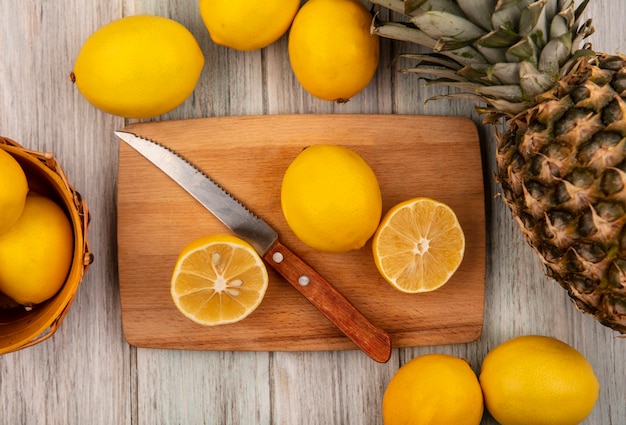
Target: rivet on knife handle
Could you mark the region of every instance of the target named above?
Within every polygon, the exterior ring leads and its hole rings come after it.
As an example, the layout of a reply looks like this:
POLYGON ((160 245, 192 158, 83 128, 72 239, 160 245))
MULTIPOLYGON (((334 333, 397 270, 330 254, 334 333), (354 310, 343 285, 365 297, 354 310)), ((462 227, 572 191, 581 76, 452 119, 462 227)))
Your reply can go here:
POLYGON ((391 353, 391 344, 390 337, 383 331, 374 326, 362 313, 321 275, 294 253, 277 240, 264 255, 264 260, 278 272, 361 349, 374 360, 383 363, 389 360, 391 353))

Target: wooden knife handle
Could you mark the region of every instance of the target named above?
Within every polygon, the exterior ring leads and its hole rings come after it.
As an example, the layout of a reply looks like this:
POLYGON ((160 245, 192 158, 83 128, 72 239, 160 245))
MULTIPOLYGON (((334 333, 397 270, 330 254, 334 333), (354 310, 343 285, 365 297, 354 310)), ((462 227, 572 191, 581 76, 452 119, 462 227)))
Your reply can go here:
POLYGON ((362 350, 374 360, 383 363, 389 360, 391 353, 391 341, 388 334, 374 326, 366 317, 329 282, 298 256, 277 240, 264 255, 264 260, 278 272, 362 350))

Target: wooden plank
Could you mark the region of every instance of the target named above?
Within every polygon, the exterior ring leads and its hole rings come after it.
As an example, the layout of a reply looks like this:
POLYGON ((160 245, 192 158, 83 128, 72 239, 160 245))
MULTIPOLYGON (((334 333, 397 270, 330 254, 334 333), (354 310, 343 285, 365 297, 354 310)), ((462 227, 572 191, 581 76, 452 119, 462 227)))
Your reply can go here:
MULTIPOLYGON (((464 118, 370 115, 277 115, 271 116, 214 118, 128 125, 127 130, 163 143, 186 157, 277 229, 283 240, 336 286, 372 322, 389 333, 395 347, 472 341, 479 337, 482 327, 485 260, 485 233, 483 187, 476 129, 472 122, 464 118), (375 268, 369 244, 360 250, 344 254, 321 253, 305 246, 289 231, 280 208, 280 185, 284 170, 301 149, 314 143, 335 143, 354 149, 366 159, 379 177, 385 211, 398 202, 417 196, 429 196, 447 203, 457 212, 467 240, 466 256, 455 276, 442 288, 432 293, 409 295, 395 290, 386 284, 375 268)), ((121 143, 118 184, 118 256, 124 332, 127 340, 135 346, 191 349, 285 351, 355 349, 354 345, 287 283, 270 270, 270 286, 262 304, 248 319, 233 325, 210 328, 197 325, 182 316, 174 306, 169 295, 169 281, 177 255, 185 244, 200 235, 228 231, 225 227, 173 181, 129 147, 121 143)))

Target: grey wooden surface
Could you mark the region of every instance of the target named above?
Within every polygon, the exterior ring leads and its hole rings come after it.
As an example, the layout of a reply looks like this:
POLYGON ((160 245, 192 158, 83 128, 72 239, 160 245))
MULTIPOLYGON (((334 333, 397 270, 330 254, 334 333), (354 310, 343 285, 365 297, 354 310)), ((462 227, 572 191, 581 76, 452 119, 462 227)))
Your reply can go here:
MULTIPOLYGON (((388 65, 397 52, 411 51, 415 48, 382 40, 382 60, 376 77, 367 89, 343 106, 314 99, 299 87, 289 68, 286 38, 261 51, 241 53, 213 45, 202 23, 195 0, 123 0, 101 1, 67 0, 0 0, 0 134, 33 149, 53 151, 73 184, 87 198, 93 218, 88 236, 96 259, 80 287, 76 301, 58 332, 49 340, 32 348, 0 357, 0 424, 381 424, 381 402, 385 386, 399 366, 418 355, 437 351, 465 357, 477 371, 484 356, 495 345, 519 334, 544 334, 562 339, 581 351, 591 362, 601 383, 600 399, 585 424, 602 425, 626 425, 626 340, 576 311, 563 290, 543 276, 539 262, 523 242, 516 224, 498 196, 492 177, 494 170, 492 129, 479 126, 482 141, 485 179, 488 249, 484 331, 479 341, 458 345, 395 349, 388 364, 377 364, 360 352, 203 352, 139 349, 129 346, 123 339, 116 262, 116 186, 118 142, 111 132, 124 126, 126 120, 97 111, 83 99, 68 78, 74 59, 84 39, 103 24, 123 16, 146 13, 172 17, 185 25, 196 35, 206 56, 206 65, 195 93, 182 106, 158 119, 289 113, 376 113, 461 115, 479 121, 469 102, 432 102, 424 106, 424 100, 441 89, 426 88, 410 76, 396 74, 388 65)), ((593 17, 597 30, 591 39, 598 50, 626 52, 626 3, 622 0, 592 0, 585 15, 593 17)), ((482 423, 495 424, 487 414, 482 423)))

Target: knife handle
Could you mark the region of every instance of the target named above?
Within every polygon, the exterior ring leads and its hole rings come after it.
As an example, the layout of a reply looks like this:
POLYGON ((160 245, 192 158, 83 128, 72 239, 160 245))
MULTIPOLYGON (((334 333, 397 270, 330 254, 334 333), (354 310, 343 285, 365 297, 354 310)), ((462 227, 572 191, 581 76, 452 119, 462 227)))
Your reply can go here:
POLYGON ((374 360, 383 363, 389 360, 391 353, 391 341, 389 335, 376 327, 348 300, 328 281, 298 256, 277 240, 267 251, 264 255, 264 260, 280 274, 333 323, 362 350, 374 360))

